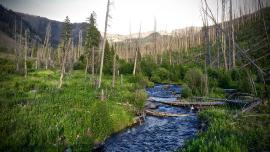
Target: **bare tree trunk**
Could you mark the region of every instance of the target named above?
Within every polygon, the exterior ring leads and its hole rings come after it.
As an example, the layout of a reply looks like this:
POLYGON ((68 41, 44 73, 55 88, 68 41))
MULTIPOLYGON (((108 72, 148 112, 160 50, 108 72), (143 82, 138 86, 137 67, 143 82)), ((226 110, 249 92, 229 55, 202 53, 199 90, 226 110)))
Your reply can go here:
POLYGON ((107 28, 108 22, 109 12, 110 0, 108 0, 107 7, 107 9, 105 21, 105 27, 103 41, 102 50, 101 59, 100 72, 99 77, 99 81, 98 88, 102 87, 101 86, 101 85, 103 70, 104 54, 105 44, 106 44, 107 28))
POLYGON ((135 50, 135 58, 133 71, 133 75, 137 74, 136 73, 137 63, 138 53, 140 49, 140 44, 141 46, 140 42, 141 34, 141 27, 140 25, 139 36, 136 49, 135 50))
POLYGON ((43 57, 42 56, 43 60, 45 57, 45 68, 47 71, 48 67, 48 53, 49 55, 48 51, 49 52, 48 50, 49 44, 51 33, 51 25, 49 22, 46 28, 46 33, 45 37, 42 51, 43 57))
POLYGON ((236 66, 236 56, 235 41, 235 31, 234 24, 232 24, 232 51, 233 55, 232 53, 233 60, 232 58, 233 62, 233 68, 237 67, 236 66))
POLYGON ((14 32, 15 46, 14 54, 15 56, 16 70, 17 71, 19 71, 18 54, 17 43, 17 23, 16 18, 15 16, 15 21, 14 32))
POLYGON ((157 24, 156 19, 155 17, 154 24, 154 51, 155 59, 156 65, 158 63, 157 54, 157 24))
POLYGON ((28 48, 27 44, 28 46, 27 42, 28 40, 27 31, 25 31, 25 46, 24 59, 24 69, 25 75, 24 75, 26 79, 27 77, 27 58, 28 48))
MULTIPOLYGON (((264 14, 265 13, 261 12, 262 20, 263 20, 264 28, 267 40, 268 46, 269 50, 270 48, 270 42, 269 37, 267 31, 267 26, 265 20, 264 14)), ((258 0, 259 5, 259 9, 263 9, 262 8, 261 0, 258 0)))
POLYGON ((133 70, 133 75, 137 74, 136 73, 137 59, 138 54, 137 49, 139 48, 135 48, 135 58, 133 70))
POLYGON ((80 30, 79 33, 79 39, 78 44, 78 48, 77 52, 75 56, 75 61, 77 61, 80 57, 82 53, 82 30, 80 30))
POLYGON ((92 76, 94 79, 95 69, 95 50, 93 46, 92 51, 92 76))
POLYGON ((113 89, 115 86, 115 82, 116 68, 116 48, 117 50, 116 46, 115 49, 113 61, 113 74, 112 85, 113 89))
POLYGON ((67 58, 69 49, 70 49, 71 40, 70 37, 66 46, 64 45, 63 51, 63 55, 61 69, 61 73, 59 83, 58 88, 61 88, 63 83, 63 80, 65 72, 67 58))
POLYGON ((89 63, 89 56, 87 52, 86 56, 86 60, 85 73, 85 80, 87 76, 87 74, 89 63))
POLYGON ((20 33, 19 46, 18 57, 18 61, 16 65, 16 69, 17 67, 19 72, 20 69, 20 58, 21 54, 20 56, 21 53, 19 52, 22 52, 22 20, 21 18, 20 25, 20 33))
MULTIPOLYGON (((227 60, 226 47, 226 40, 225 35, 226 34, 222 33, 222 49, 224 61, 224 66, 226 71, 228 68, 227 60)), ((224 24, 225 20, 225 0, 222 0, 222 29, 225 30, 225 22, 224 24)))

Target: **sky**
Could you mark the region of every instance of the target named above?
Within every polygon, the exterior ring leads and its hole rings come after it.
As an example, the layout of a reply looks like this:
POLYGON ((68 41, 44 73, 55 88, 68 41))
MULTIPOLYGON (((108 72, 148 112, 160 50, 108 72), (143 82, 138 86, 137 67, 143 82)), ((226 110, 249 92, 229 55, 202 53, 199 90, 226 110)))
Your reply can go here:
MULTIPOLYGON (((201 0, 111 0, 112 4, 110 7, 110 16, 112 17, 109 21, 108 33, 115 34, 119 34, 128 35, 131 28, 131 33, 139 33, 140 24, 143 32, 153 31, 155 18, 157 23, 157 31, 165 31, 170 32, 171 30, 183 28, 189 26, 201 26, 202 24, 200 12, 201 4, 201 0)), ((95 11, 97 15, 97 24, 98 28, 102 33, 104 29, 107 0, 0 0, 0 3, 6 7, 15 11, 44 17, 59 21, 63 21, 67 15, 70 17, 71 22, 85 22, 87 17, 89 17, 91 12, 95 11)), ((215 7, 216 3, 216 0, 209 0, 209 5, 215 7)))

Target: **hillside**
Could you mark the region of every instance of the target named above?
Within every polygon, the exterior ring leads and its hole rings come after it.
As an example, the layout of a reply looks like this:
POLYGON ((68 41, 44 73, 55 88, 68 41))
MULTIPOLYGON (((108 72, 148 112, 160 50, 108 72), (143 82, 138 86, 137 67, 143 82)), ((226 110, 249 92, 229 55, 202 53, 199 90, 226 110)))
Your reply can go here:
MULTIPOLYGON (((46 30, 48 23, 51 23, 51 31, 52 35, 51 39, 51 43, 53 47, 57 47, 58 44, 60 40, 62 26, 63 22, 47 19, 48 18, 38 16, 25 14, 17 12, 15 12, 6 8, 1 5, 0 6, 0 31, 2 31, 6 36, 4 37, 9 37, 13 39, 14 39, 14 33, 15 21, 16 19, 17 29, 17 34, 21 33, 20 32, 20 26, 22 21, 22 29, 23 33, 27 28, 30 31, 31 39, 39 42, 43 42, 45 36, 46 30)), ((72 36, 75 43, 75 45, 78 41, 78 33, 81 28, 84 32, 86 28, 87 23, 73 23, 72 26, 72 36)))

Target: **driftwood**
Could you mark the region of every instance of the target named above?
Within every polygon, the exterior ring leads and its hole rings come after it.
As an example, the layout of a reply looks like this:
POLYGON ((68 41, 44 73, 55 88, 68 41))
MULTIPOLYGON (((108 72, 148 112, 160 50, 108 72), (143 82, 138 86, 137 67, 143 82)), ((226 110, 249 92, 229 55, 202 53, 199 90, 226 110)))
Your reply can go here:
POLYGON ((262 101, 261 100, 257 100, 257 101, 251 104, 247 107, 241 110, 241 113, 249 112, 250 111, 255 107, 260 104, 261 104, 262 101))
POLYGON ((164 112, 160 112, 149 110, 145 110, 145 113, 148 115, 160 117, 180 117, 191 116, 191 114, 177 114, 164 112))
POLYGON ((161 103, 164 104, 165 104, 173 106, 181 106, 179 107, 184 106, 218 106, 227 104, 224 102, 170 102, 156 101, 161 103))
POLYGON ((256 98, 255 101, 245 108, 244 108, 240 111, 235 114, 234 117, 235 118, 239 116, 239 115, 250 111, 257 106, 262 103, 262 100, 260 98, 256 98))

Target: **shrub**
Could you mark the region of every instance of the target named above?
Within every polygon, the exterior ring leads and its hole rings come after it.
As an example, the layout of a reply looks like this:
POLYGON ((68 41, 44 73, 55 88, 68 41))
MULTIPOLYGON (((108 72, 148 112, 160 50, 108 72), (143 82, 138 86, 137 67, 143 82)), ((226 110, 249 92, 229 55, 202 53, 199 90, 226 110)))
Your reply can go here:
POLYGON ((139 84, 140 88, 142 88, 153 85, 154 84, 150 82, 147 77, 146 77, 141 73, 137 73, 135 76, 133 75, 130 77, 128 81, 131 83, 134 83, 139 84))
POLYGON ((191 96, 192 95, 192 91, 187 85, 183 85, 182 88, 182 96, 183 98, 187 98, 191 96))
POLYGON ((200 69, 196 68, 193 68, 189 70, 188 71, 186 74, 184 79, 187 84, 191 89, 193 94, 198 95, 202 95, 203 93, 203 88, 205 85, 205 77, 203 75, 202 71, 200 69))
POLYGON ((150 78, 151 77, 152 77, 153 70, 154 71, 157 67, 157 66, 154 61, 153 58, 149 57, 146 57, 142 59, 140 63, 140 67, 142 72, 143 72, 143 74, 150 78))
POLYGON ((121 74, 132 74, 133 70, 133 65, 131 63, 127 63, 127 62, 123 60, 119 60, 119 64, 120 64, 119 70, 121 74))
POLYGON ((152 75, 151 80, 155 82, 161 82, 168 81, 170 77, 170 73, 167 69, 163 68, 159 68, 157 69, 154 71, 153 71, 152 75))
POLYGON ((132 94, 129 99, 129 103, 133 105, 136 109, 137 112, 139 113, 143 110, 145 103, 147 99, 147 93, 142 89, 138 90, 136 90, 134 95, 132 94))
POLYGON ((229 72, 224 71, 224 72, 220 74, 218 81, 218 86, 222 88, 232 88, 232 80, 230 75, 229 72))
POLYGON ((73 68, 75 70, 83 70, 85 68, 85 64, 84 64, 80 61, 78 61, 74 63, 73 68))

